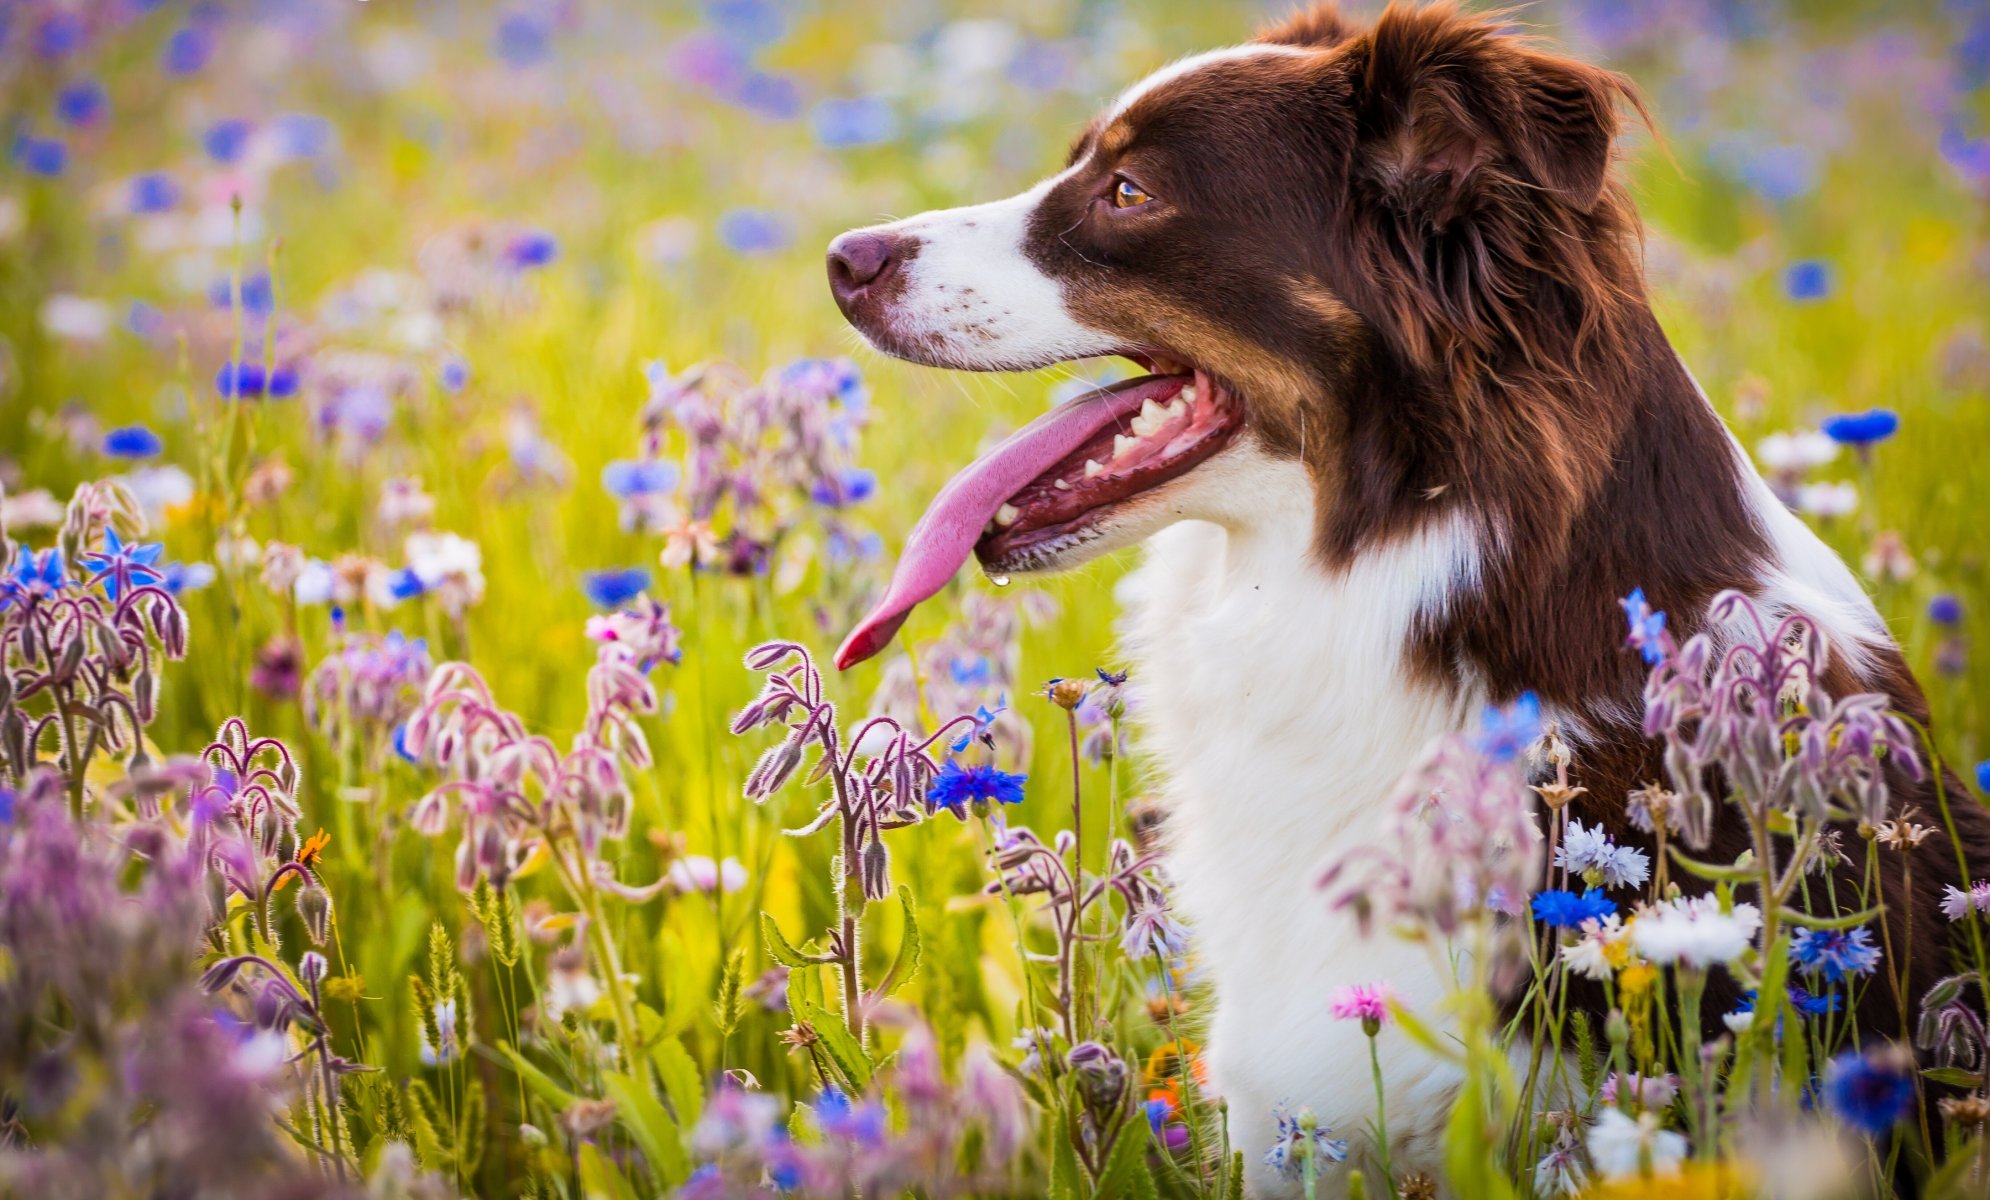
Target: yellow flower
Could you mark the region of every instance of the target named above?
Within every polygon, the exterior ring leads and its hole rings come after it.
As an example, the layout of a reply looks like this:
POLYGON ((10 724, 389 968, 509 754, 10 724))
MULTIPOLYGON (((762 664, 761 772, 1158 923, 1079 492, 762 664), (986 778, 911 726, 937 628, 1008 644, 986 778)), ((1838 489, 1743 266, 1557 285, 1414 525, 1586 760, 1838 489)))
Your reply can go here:
POLYGON ((1650 989, 1658 977, 1658 970, 1647 962, 1639 961, 1625 968, 1619 976, 1619 986, 1627 996, 1641 995, 1650 989))
POLYGON ((1677 1171, 1667 1175, 1648 1178, 1637 1177, 1612 1180, 1600 1183, 1583 1193, 1583 1200, 1737 1200, 1752 1193, 1753 1172, 1742 1165, 1721 1162, 1709 1163, 1686 1163, 1677 1171))

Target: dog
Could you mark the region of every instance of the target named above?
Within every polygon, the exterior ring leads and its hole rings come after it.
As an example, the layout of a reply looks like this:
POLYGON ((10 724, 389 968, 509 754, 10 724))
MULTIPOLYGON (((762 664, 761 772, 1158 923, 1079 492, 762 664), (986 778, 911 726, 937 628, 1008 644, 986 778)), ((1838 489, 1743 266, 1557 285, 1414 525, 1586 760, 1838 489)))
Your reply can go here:
MULTIPOLYGON (((844 316, 878 351, 939 368, 1010 372, 1117 355, 1149 373, 1052 409, 949 482, 911 534, 885 596, 838 653, 846 668, 886 646, 912 607, 941 589, 971 554, 994 576, 1060 570, 1144 541, 1147 558, 1123 589, 1144 746, 1160 766, 1170 872, 1214 993, 1206 1061, 1259 1196, 1292 1188, 1261 1163, 1279 1105, 1306 1106, 1345 1134, 1362 1129, 1374 1105, 1363 1031, 1324 1013, 1334 987, 1386 978, 1410 1008, 1429 1013, 1448 984, 1424 947, 1363 933, 1314 888, 1324 861, 1382 836, 1392 786, 1431 739, 1471 728, 1481 709, 1531 691, 1573 746, 1584 819, 1649 848, 1624 817, 1627 793, 1663 773, 1656 747, 1641 732, 1643 665, 1626 651, 1621 598, 1640 586, 1684 640, 1723 590, 1739 589, 1772 614, 1809 613, 1830 646, 1827 692, 1883 692, 1924 723, 1927 703, 1857 577, 1763 482, 1663 334, 1645 298, 1638 218, 1612 164, 1621 124, 1644 111, 1625 77, 1539 48, 1489 20, 1444 5, 1390 7, 1369 26, 1319 6, 1240 45, 1183 59, 1132 86, 1081 133, 1062 171, 1015 197, 843 233, 827 253, 831 291, 844 316)), ((1456 1079, 1431 1057, 1406 1050, 1384 1058, 1389 1132, 1398 1169, 1433 1169, 1456 1079)), ((1960 884, 1956 849, 1939 836, 1914 853, 1916 946, 1942 946, 1941 885, 1960 884)), ((1973 803, 1954 806, 1968 860, 1990 864, 1990 822, 1973 803)), ((1871 986, 1861 1022, 1882 1033, 1903 1027, 1889 988, 1871 986)), ((1915 957, 1915 996, 1948 966, 1932 952, 1915 957)), ((1929 790, 1900 787, 1895 805, 1936 813, 1929 790)), ((1901 855, 1887 855, 1887 895, 1899 895, 1901 855)))

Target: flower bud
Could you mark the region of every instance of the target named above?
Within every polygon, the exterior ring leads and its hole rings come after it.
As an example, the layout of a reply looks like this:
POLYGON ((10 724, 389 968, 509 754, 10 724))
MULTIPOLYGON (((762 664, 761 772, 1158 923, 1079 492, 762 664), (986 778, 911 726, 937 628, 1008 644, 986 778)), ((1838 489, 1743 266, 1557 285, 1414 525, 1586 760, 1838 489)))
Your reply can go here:
POLYGON ((1046 696, 1054 703, 1068 711, 1075 710, 1084 699, 1087 686, 1084 680, 1075 678, 1057 678, 1050 681, 1045 690, 1046 696))
POLYGON ((1118 1103, 1125 1090, 1127 1075, 1126 1065, 1111 1049, 1095 1041, 1088 1040, 1073 1047, 1067 1056, 1067 1064, 1072 1073, 1080 1095, 1087 1106, 1095 1111, 1108 1111, 1118 1103))
POLYGON ((313 944, 321 946, 325 944, 328 936, 332 907, 328 892, 314 880, 307 880, 296 898, 296 909, 313 944))
POLYGON ((323 955, 315 951, 308 951, 300 958, 298 966, 299 976, 309 986, 315 988, 324 980, 328 971, 328 961, 323 955))

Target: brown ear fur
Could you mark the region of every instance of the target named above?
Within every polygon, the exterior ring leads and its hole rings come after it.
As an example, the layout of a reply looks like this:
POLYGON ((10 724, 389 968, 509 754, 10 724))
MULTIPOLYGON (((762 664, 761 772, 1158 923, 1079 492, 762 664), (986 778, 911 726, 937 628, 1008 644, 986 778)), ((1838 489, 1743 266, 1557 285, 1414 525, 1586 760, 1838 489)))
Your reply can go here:
POLYGON ((1280 21, 1259 30, 1255 40, 1268 44, 1324 49, 1338 45, 1357 34, 1361 27, 1342 16, 1334 0, 1324 0, 1313 7, 1296 11, 1280 21))

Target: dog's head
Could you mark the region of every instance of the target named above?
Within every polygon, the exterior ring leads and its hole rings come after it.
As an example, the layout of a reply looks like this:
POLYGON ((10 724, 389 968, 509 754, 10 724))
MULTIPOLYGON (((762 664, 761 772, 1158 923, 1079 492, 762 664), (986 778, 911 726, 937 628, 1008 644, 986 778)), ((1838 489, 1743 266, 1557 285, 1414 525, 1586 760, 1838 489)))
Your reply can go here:
POLYGON ((1077 138, 1064 171, 1013 198, 844 233, 829 248, 831 290, 847 319, 879 350, 923 364, 969 370, 1023 370, 1092 357, 1126 356, 1151 373, 1068 403, 1019 433, 952 481, 913 533, 887 598, 843 648, 846 665, 880 649, 913 605, 940 588, 972 550, 992 573, 1062 568, 1141 539, 1181 517, 1236 521, 1233 474, 1212 466, 1262 454, 1302 462, 1315 491, 1319 552, 1328 557, 1400 528, 1410 507, 1465 495, 1490 454, 1520 450, 1546 492, 1580 492, 1585 459, 1566 444, 1608 434, 1565 382, 1638 288, 1631 210, 1609 176, 1620 102, 1632 95, 1620 76, 1537 50, 1498 24, 1443 6, 1390 9, 1366 29, 1323 7, 1288 21, 1249 44, 1183 59, 1131 88, 1077 138))

